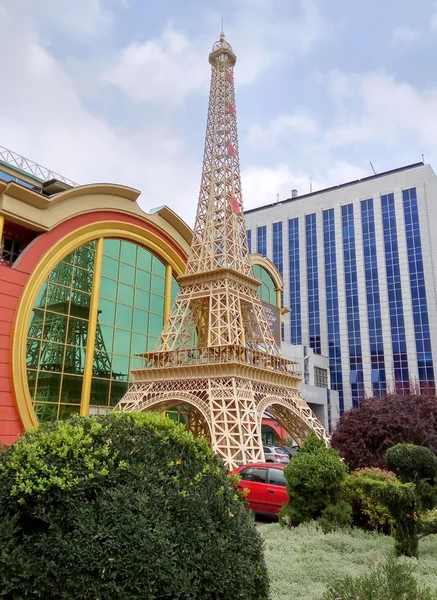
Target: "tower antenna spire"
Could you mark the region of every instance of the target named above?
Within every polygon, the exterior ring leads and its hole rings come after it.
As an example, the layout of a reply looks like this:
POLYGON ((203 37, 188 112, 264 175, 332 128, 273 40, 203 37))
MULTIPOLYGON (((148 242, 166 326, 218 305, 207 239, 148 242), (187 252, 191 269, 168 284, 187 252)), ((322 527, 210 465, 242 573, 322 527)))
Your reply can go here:
POLYGON ((185 274, 177 278, 180 287, 173 309, 153 351, 144 353, 145 365, 131 372, 134 383, 118 406, 123 410, 178 410, 183 415, 187 428, 210 439, 213 448, 231 469, 238 464, 264 460, 261 432, 262 417, 266 410, 279 421, 299 445, 310 431, 327 440, 326 432, 297 390, 301 377, 296 371, 296 363, 282 357, 258 293, 260 282, 253 277, 243 212, 235 100, 234 69, 237 57, 222 32, 209 55, 212 73, 202 174, 196 218, 185 274))

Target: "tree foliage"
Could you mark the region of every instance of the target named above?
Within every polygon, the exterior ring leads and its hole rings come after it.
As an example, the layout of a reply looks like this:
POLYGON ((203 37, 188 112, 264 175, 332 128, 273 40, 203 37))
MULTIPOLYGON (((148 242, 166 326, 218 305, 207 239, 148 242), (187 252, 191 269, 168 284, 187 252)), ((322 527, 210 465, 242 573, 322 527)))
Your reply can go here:
POLYGON ((404 395, 392 394, 382 398, 372 398, 364 400, 359 406, 343 413, 331 438, 332 446, 337 449, 351 470, 372 467, 385 468, 385 454, 388 449, 398 443, 405 443, 428 447, 437 454, 437 399, 433 396, 408 394, 404 395))
MULTIPOLYGON (((285 469, 284 473, 287 480, 287 489, 290 500, 282 509, 280 517, 281 524, 286 524, 290 526, 296 526, 304 522, 320 518, 329 505, 333 505, 338 501, 342 482, 346 475, 348 469, 341 460, 336 450, 326 447, 324 442, 313 434, 307 437, 299 452, 294 456, 285 469)), ((346 514, 344 509, 333 512, 331 508, 325 515, 326 520, 335 513, 336 519, 346 514)))
POLYGON ((114 413, 101 417, 76 418, 44 427, 29 433, 0 455, 0 596, 7 598, 111 599, 236 599, 259 600, 268 598, 268 584, 261 540, 245 502, 236 492, 224 466, 207 445, 167 419, 146 413, 114 413))
POLYGON ((342 485, 342 495, 343 499, 351 504, 352 508, 352 517, 353 525, 365 530, 376 531, 386 534, 390 534, 395 523, 394 519, 386 505, 373 496, 368 494, 367 482, 377 481, 391 483, 399 483, 398 479, 394 473, 375 468, 359 469, 351 473, 346 477, 342 485))

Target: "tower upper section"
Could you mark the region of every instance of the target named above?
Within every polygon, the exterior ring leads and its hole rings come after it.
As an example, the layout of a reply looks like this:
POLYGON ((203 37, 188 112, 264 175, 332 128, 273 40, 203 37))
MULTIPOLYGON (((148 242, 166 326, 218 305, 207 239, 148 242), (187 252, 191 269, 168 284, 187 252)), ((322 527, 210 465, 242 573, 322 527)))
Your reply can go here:
POLYGON ((186 275, 211 272, 217 269, 231 269, 247 276, 251 274, 251 269, 243 211, 239 159, 234 80, 234 67, 237 59, 223 32, 209 55, 209 61, 211 65, 211 81, 204 156, 200 192, 192 245, 187 266, 186 275))

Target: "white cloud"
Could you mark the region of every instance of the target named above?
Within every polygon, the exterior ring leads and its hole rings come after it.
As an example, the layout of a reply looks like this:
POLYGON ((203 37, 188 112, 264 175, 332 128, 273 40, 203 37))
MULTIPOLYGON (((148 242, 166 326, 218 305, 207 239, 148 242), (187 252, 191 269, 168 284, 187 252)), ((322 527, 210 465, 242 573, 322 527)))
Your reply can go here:
POLYGON ((205 64, 205 54, 197 51, 184 34, 178 32, 170 25, 165 30, 160 39, 149 40, 142 44, 134 43, 126 47, 114 67, 106 74, 105 78, 108 82, 118 86, 133 100, 140 101, 163 103, 172 105, 182 103, 189 94, 206 88, 209 76, 208 69, 205 64))
POLYGON ((248 132, 248 141, 259 148, 272 149, 276 149, 281 142, 286 142, 292 140, 294 136, 311 137, 315 135, 318 131, 318 127, 316 121, 309 115, 302 113, 297 113, 293 114, 280 114, 273 119, 265 126, 257 125, 253 125, 248 132))
POLYGON ((391 43, 393 45, 402 45, 409 46, 419 41, 421 35, 419 30, 415 30, 408 26, 401 25, 396 27, 392 32, 391 43))
MULTIPOLYGON (((132 43, 122 50, 114 65, 105 75, 106 81, 119 87, 127 96, 136 101, 163 103, 174 105, 181 103, 190 95, 201 91, 206 94, 208 90, 209 70, 207 63, 207 53, 212 47, 212 41, 218 38, 217 24, 221 21, 216 13, 204 11, 200 18, 199 29, 205 33, 189 38, 169 23, 160 36, 140 43, 132 43)), ((278 10, 279 5, 287 6, 285 0, 235 0, 236 11, 229 23, 225 25, 226 35, 237 55, 237 85, 252 84, 269 67, 287 63, 308 52, 327 34, 329 27, 319 11, 314 0, 299 0, 301 14, 285 17, 286 12, 278 10)))

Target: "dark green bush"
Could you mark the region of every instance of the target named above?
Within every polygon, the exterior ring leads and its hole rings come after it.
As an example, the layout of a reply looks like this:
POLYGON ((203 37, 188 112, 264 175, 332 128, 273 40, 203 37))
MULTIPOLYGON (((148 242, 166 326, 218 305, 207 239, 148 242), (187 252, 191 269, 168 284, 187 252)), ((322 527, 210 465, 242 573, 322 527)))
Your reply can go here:
POLYGON ((428 588, 419 586, 414 574, 414 570, 412 566, 399 561, 390 555, 387 561, 374 567, 366 575, 356 578, 348 576, 333 583, 327 592, 322 596, 321 600, 437 600, 437 595, 428 588))
POLYGON ((351 504, 352 508, 352 519, 353 525, 365 530, 376 531, 383 533, 387 535, 391 533, 395 523, 394 519, 386 505, 367 493, 366 488, 366 482, 377 481, 392 483, 400 483, 395 474, 389 471, 385 471, 375 468, 368 468, 355 471, 348 475, 345 479, 342 485, 342 495, 343 499, 351 504))
POLYGON ((285 476, 287 480, 287 489, 290 500, 280 513, 280 521, 281 525, 295 526, 307 521, 320 518, 324 510, 331 504, 335 504, 339 498, 341 484, 347 473, 347 468, 340 459, 336 450, 326 447, 323 441, 312 434, 306 439, 299 452, 293 458, 285 469, 285 476))
POLYGON ((388 480, 384 481, 365 479, 362 482, 363 492, 374 502, 385 505, 395 521, 395 551, 398 556, 403 555, 411 557, 417 557, 418 553, 418 531, 417 498, 415 485, 411 483, 405 484, 388 480))
POLYGON ((419 510, 430 510, 437 505, 437 456, 428 448, 411 444, 397 444, 388 450, 386 454, 386 463, 388 468, 396 473, 403 483, 414 483, 417 491, 419 510))
POLYGON ((12 599, 33 598, 129 600, 182 599, 236 599, 259 600, 268 598, 268 584, 261 539, 245 503, 236 492, 224 466, 207 445, 167 419, 146 413, 116 413, 101 417, 77 418, 43 427, 26 435, 3 453, 0 459, 0 596, 12 599))
POLYGON ((350 503, 341 500, 334 504, 330 504, 325 508, 317 522, 325 534, 339 529, 344 529, 350 527, 352 523, 352 508, 350 503))

